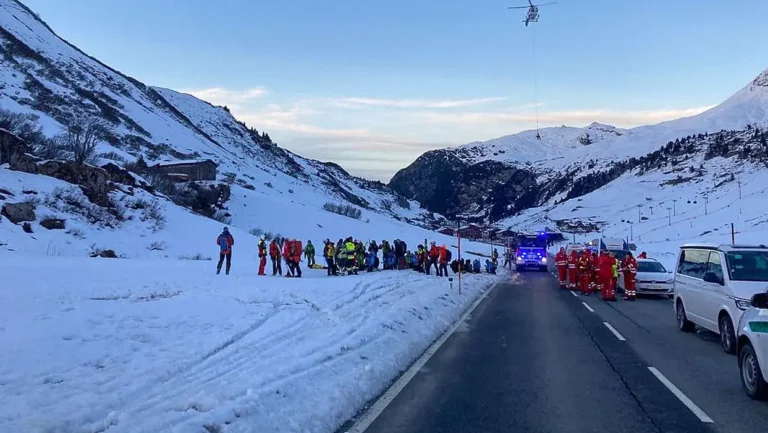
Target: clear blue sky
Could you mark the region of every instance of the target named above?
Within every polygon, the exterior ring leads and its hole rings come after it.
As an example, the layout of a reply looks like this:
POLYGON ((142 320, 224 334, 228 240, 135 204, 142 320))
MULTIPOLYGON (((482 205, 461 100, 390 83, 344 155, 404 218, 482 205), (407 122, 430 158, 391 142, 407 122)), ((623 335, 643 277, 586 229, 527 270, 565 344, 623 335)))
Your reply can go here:
POLYGON ((260 130, 265 130, 281 145, 306 156, 338 162, 352 172, 384 180, 428 149, 493 138, 535 127, 534 105, 538 102, 542 125, 581 125, 597 121, 627 127, 696 113, 729 97, 768 66, 766 53, 768 0, 561 0, 555 5, 542 7, 540 22, 527 28, 521 23, 525 10, 509 11, 505 6, 523 4, 527 0, 399 0, 377 1, 343 0, 23 0, 63 37, 90 54, 145 83, 190 92, 216 103, 229 105, 235 115, 260 130), (534 91, 534 72, 538 82, 538 98, 534 91), (534 31, 536 46, 535 63, 533 56, 534 31))

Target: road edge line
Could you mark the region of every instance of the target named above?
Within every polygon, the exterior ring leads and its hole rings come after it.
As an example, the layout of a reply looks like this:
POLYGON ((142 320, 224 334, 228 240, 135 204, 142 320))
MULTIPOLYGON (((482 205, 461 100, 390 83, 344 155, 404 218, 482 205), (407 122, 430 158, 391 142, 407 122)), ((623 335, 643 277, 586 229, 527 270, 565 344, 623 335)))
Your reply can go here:
POLYGON ((371 425, 408 384, 428 361, 453 334, 458 328, 480 304, 501 282, 496 282, 487 289, 459 318, 456 322, 434 342, 430 345, 424 353, 413 363, 402 374, 348 430, 345 433, 364 433, 371 425))
POLYGON ((621 335, 611 324, 607 322, 603 322, 603 323, 616 337, 618 339, 621 341, 626 341, 626 338, 621 335))
POLYGON ((703 423, 714 423, 714 421, 700 408, 678 388, 662 374, 659 370, 652 366, 648 366, 649 371, 663 384, 703 423))
POLYGON ((594 309, 591 308, 586 302, 582 302, 582 303, 587 310, 593 313, 595 312, 594 309))

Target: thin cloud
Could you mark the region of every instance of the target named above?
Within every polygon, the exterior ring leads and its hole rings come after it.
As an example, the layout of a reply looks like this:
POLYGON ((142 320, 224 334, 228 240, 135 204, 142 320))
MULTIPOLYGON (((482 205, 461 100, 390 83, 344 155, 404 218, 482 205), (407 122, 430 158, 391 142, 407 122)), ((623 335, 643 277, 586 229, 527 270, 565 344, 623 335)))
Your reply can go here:
POLYGON ((181 92, 189 94, 198 98, 216 105, 224 105, 232 107, 239 107, 252 100, 264 97, 268 93, 265 87, 257 87, 241 90, 233 90, 217 87, 204 89, 192 89, 184 90, 181 92))
MULTIPOLYGON (((539 113, 538 122, 550 124, 581 124, 595 122, 609 123, 616 126, 631 127, 657 123, 661 122, 700 114, 714 106, 705 106, 682 109, 670 109, 635 111, 589 110, 550 112, 539 113)), ((456 113, 434 112, 413 113, 414 117, 428 123, 460 125, 484 125, 535 122, 538 118, 532 113, 466 112, 456 113)))
POLYGON ((354 97, 343 97, 341 98, 331 99, 328 103, 329 105, 341 108, 383 107, 396 108, 454 108, 480 105, 507 99, 503 97, 493 97, 469 99, 447 100, 411 99, 389 99, 354 97))

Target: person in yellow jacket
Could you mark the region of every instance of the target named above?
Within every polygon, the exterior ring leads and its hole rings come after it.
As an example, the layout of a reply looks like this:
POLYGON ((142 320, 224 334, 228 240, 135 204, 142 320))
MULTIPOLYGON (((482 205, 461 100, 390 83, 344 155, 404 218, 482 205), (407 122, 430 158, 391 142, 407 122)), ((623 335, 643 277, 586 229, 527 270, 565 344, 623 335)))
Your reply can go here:
POLYGON ((347 274, 351 273, 357 275, 357 267, 355 261, 356 250, 356 246, 351 237, 349 237, 345 242, 346 258, 347 274))
POLYGON ((337 275, 336 265, 334 262, 336 251, 334 244, 330 240, 326 239, 324 248, 323 255, 326 261, 327 269, 327 276, 337 275))
POLYGON ((613 290, 615 291, 617 286, 618 277, 618 273, 619 263, 615 256, 615 253, 611 252, 609 254, 613 262, 612 268, 613 272, 613 277, 611 282, 613 290))

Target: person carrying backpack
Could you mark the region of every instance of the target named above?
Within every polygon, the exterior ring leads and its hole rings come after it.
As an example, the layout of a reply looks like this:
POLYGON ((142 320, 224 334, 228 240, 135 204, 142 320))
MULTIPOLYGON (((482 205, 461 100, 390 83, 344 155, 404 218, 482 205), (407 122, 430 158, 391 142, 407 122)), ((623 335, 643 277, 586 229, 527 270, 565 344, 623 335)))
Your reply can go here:
POLYGON ((217 245, 219 246, 220 250, 219 260, 217 266, 217 275, 220 274, 221 269, 224 261, 226 258, 226 269, 225 271, 228 276, 231 267, 232 247, 234 243, 234 237, 229 233, 228 227, 224 227, 223 231, 217 238, 217 245))
POLYGON ((336 250, 333 242, 328 239, 325 240, 324 256, 326 261, 327 269, 327 276, 337 275, 335 260, 336 250))
POLYGON ((315 265, 315 250, 314 246, 311 241, 312 240, 308 240, 306 246, 304 250, 304 254, 307 260, 307 265, 310 269, 311 268, 315 265))
POLYGON ((269 249, 269 253, 272 264, 273 270, 273 276, 282 275, 282 266, 281 264, 282 260, 279 242, 279 239, 273 239, 270 244, 269 249))
POLYGON ((451 260, 452 253, 447 247, 446 245, 442 245, 439 249, 439 263, 438 276, 442 277, 443 276, 448 276, 448 264, 451 260))

